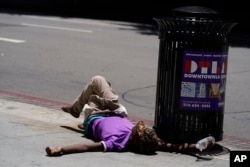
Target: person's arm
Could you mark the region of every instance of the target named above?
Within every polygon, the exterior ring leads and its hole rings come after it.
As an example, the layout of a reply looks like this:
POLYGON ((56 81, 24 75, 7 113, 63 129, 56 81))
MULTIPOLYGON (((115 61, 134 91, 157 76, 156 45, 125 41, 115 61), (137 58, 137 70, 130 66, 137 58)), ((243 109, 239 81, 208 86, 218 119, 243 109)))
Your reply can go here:
POLYGON ((65 154, 78 153, 87 152, 91 152, 104 151, 104 147, 102 143, 100 142, 94 142, 96 143, 91 143, 85 144, 87 143, 81 143, 70 145, 59 147, 52 148, 48 147, 46 147, 45 151, 46 151, 48 156, 57 156, 65 154))
POLYGON ((171 143, 161 142, 163 143, 158 143, 158 150, 161 151, 177 152, 181 152, 185 153, 183 152, 193 151, 197 151, 196 146, 195 148, 195 144, 191 143, 185 143, 179 144, 171 143))
POLYGON ((158 139, 158 150, 161 151, 166 151, 181 152, 198 151, 198 150, 201 151, 201 152, 210 150, 214 145, 215 144, 215 140, 214 137, 210 136, 207 137, 200 140, 196 143, 182 143, 178 144, 174 143, 169 143, 159 138, 158 139), (197 143, 199 143, 199 142, 203 143, 205 146, 206 147, 201 149, 197 148, 197 143))

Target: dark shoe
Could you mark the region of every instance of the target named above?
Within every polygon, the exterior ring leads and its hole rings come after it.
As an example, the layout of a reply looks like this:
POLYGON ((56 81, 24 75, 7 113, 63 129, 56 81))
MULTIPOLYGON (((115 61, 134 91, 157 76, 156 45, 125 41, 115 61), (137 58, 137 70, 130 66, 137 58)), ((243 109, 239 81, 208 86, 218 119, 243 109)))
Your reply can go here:
POLYGON ((78 118, 80 117, 80 114, 75 112, 72 107, 62 107, 61 109, 65 112, 71 114, 73 117, 78 118))

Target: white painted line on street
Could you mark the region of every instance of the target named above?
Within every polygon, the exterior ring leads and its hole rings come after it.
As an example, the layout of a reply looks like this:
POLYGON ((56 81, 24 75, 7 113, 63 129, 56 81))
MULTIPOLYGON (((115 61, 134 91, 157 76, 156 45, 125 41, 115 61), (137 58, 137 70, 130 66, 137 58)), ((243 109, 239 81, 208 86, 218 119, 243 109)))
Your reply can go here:
POLYGON ((60 27, 54 26, 50 26, 42 25, 34 24, 22 23, 21 25, 25 26, 34 27, 42 28, 53 29, 61 30, 70 31, 80 32, 89 33, 93 33, 93 31, 91 30, 78 29, 70 28, 60 27))
POLYGON ((136 25, 140 25, 139 24, 130 22, 126 22, 112 21, 97 20, 85 19, 79 19, 73 18, 69 19, 65 19, 54 17, 48 17, 34 16, 24 15, 29 18, 30 18, 46 20, 55 21, 62 21, 66 22, 71 23, 85 24, 99 26, 111 27, 122 28, 126 28, 131 27, 131 28, 136 25))
POLYGON ((23 40, 13 39, 0 37, 0 41, 10 42, 15 43, 24 43, 27 41, 23 40))

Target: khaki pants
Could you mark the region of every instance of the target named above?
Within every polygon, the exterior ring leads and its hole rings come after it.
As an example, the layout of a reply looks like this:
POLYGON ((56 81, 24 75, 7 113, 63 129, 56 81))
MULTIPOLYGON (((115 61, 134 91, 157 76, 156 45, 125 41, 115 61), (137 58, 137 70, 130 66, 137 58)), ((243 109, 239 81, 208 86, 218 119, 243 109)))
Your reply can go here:
POLYGON ((104 77, 100 76, 97 75, 92 78, 88 84, 87 84, 82 92, 74 102, 72 108, 73 106, 74 111, 80 114, 85 104, 87 104, 97 111, 100 110, 107 110, 105 109, 113 110, 117 109, 119 106, 118 100, 118 96, 112 89, 110 84, 104 77))

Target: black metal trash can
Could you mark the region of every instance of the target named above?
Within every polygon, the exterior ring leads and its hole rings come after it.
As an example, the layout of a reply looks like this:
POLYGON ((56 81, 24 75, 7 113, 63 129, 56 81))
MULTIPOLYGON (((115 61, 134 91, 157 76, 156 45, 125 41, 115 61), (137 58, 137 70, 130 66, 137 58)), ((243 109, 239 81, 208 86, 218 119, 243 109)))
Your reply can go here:
POLYGON ((186 6, 174 9, 171 17, 161 18, 154 18, 159 27, 159 39, 160 39, 157 80, 156 97, 155 118, 154 127, 159 137, 172 142, 195 142, 200 139, 209 135, 213 135, 217 141, 222 140, 224 114, 225 90, 227 74, 227 66, 229 43, 228 35, 236 23, 218 18, 218 14, 215 10, 208 8, 196 6, 186 6))

